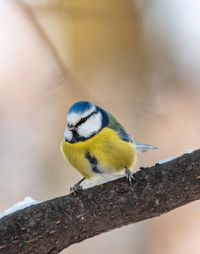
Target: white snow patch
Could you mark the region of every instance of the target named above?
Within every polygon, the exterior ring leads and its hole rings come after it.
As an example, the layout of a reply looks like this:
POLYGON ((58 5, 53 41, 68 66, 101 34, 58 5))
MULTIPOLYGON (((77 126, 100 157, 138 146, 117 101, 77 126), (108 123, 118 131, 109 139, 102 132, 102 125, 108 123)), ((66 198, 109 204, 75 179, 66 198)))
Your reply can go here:
POLYGON ((4 211, 4 212, 0 214, 0 218, 1 218, 5 216, 15 212, 16 211, 23 209, 32 205, 34 205, 42 202, 34 200, 30 197, 26 197, 24 200, 19 202, 15 204, 11 207, 4 211))
POLYGON ((186 153, 192 153, 194 151, 191 149, 187 149, 186 153))
POLYGON ((119 174, 105 173, 103 174, 97 178, 96 178, 89 180, 85 180, 85 182, 83 186, 83 189, 86 189, 91 188, 97 185, 100 185, 107 182, 115 180, 119 178, 121 178, 125 176, 125 174, 117 173, 119 174))
MULTIPOLYGON (((178 157, 171 156, 170 157, 163 159, 156 163, 161 164, 162 164, 170 161, 178 157)), ((194 151, 191 149, 187 149, 186 153, 190 154, 191 153, 194 151)))
POLYGON ((156 163, 161 164, 162 164, 170 161, 178 157, 171 156, 170 157, 163 159, 156 163))

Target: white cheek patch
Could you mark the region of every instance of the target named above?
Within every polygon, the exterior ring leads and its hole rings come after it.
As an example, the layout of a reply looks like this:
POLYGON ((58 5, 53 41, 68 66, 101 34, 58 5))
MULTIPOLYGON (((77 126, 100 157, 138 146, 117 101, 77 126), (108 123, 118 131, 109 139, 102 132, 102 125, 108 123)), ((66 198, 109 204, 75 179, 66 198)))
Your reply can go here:
POLYGON ((79 126, 77 131, 79 135, 83 137, 88 138, 99 131, 101 129, 102 125, 102 116, 100 112, 99 112, 95 114, 94 114, 90 117, 87 120, 87 121, 79 126))
POLYGON ((92 107, 90 109, 83 113, 70 113, 67 117, 67 119, 68 123, 69 123, 74 126, 79 122, 81 118, 84 118, 88 116, 96 110, 96 109, 95 105, 92 105, 92 107))
POLYGON ((68 127, 66 127, 64 134, 65 141, 66 140, 70 142, 72 139, 72 132, 68 130, 68 127))
POLYGON ((72 113, 68 115, 67 118, 67 122, 71 124, 70 125, 74 126, 78 123, 81 118, 81 114, 77 113, 72 113))

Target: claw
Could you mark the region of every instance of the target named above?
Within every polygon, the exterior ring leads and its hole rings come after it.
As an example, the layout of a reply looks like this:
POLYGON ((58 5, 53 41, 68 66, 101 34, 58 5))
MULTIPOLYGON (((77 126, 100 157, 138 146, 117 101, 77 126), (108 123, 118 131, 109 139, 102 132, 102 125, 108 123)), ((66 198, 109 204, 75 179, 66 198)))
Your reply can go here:
POLYGON ((76 184, 72 187, 70 187, 70 193, 77 193, 82 191, 83 189, 83 187, 78 183, 76 184))
POLYGON ((127 168, 125 168, 125 171, 126 177, 130 184, 132 184, 132 180, 136 180, 135 179, 132 172, 130 172, 132 171, 127 168))
POLYGON ((82 179, 72 187, 70 187, 70 193, 78 193, 82 191, 83 189, 84 188, 80 185, 81 183, 82 182, 86 179, 84 178, 82 179))

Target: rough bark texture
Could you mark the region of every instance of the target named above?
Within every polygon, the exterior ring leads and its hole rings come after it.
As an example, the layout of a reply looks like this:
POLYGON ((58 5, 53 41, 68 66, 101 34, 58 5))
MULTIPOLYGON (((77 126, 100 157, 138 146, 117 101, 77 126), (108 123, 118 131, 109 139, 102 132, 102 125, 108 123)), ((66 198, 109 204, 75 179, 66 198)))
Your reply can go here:
POLYGON ((47 201, 24 209, 4 217, 0 221, 0 254, 27 253, 36 254, 58 253, 63 249, 73 244, 102 233, 126 225, 157 216, 195 200, 200 199, 200 149, 190 154, 186 154, 170 162, 148 168, 143 168, 134 175, 136 181, 131 185, 123 178, 98 186, 85 190, 79 194, 68 195, 47 201))

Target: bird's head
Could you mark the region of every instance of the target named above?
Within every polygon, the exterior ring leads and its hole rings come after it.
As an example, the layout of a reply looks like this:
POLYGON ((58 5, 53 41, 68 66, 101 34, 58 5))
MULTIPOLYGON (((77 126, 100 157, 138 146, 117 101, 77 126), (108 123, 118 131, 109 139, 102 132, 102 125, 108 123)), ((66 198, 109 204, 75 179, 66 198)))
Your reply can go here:
POLYGON ((86 101, 81 101, 72 105, 68 112, 67 117, 67 126, 65 130, 64 136, 66 141, 72 143, 83 141, 93 136, 97 133, 104 127, 108 124, 108 116, 107 112, 90 102, 86 101))

